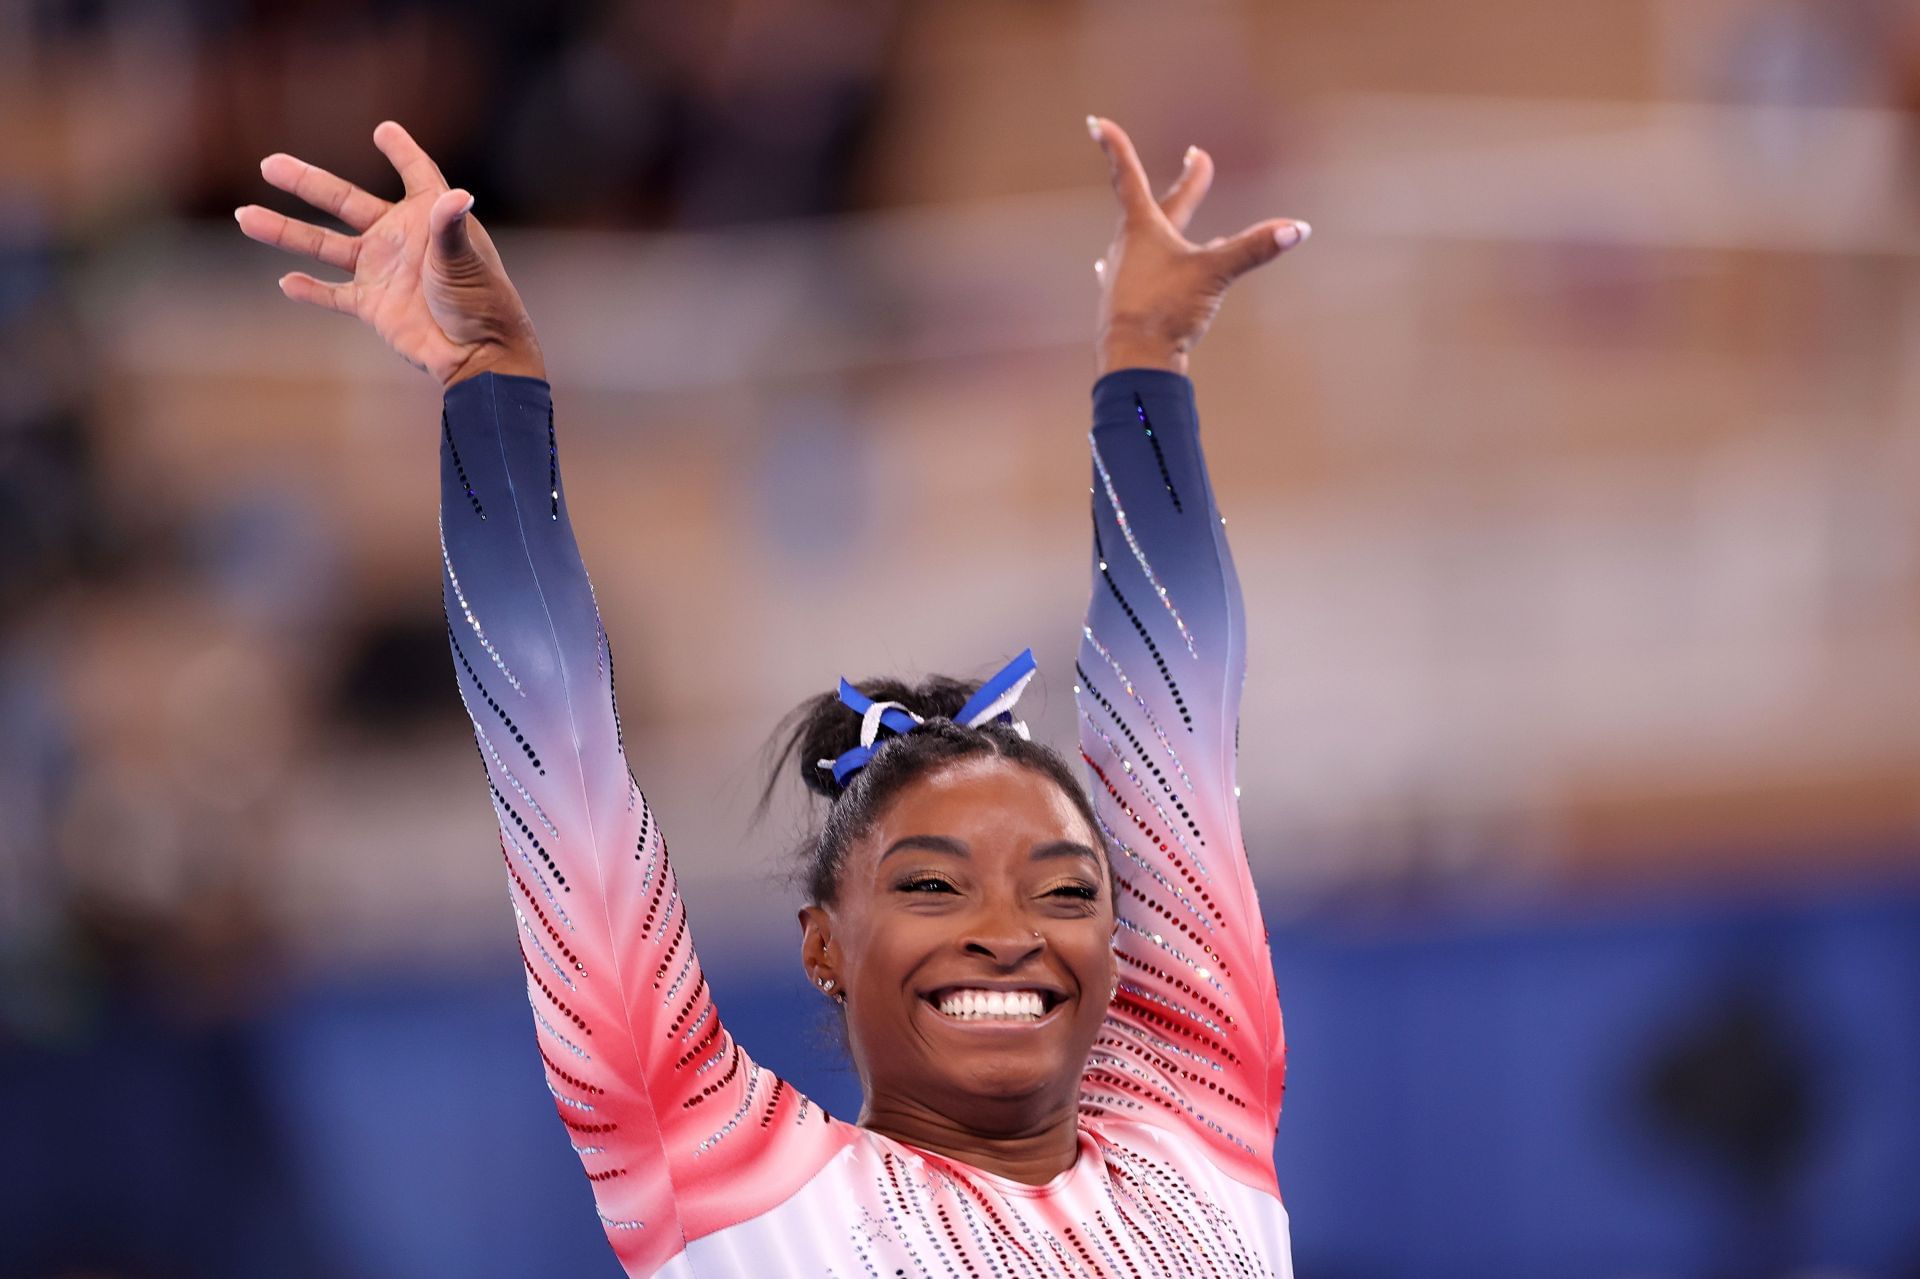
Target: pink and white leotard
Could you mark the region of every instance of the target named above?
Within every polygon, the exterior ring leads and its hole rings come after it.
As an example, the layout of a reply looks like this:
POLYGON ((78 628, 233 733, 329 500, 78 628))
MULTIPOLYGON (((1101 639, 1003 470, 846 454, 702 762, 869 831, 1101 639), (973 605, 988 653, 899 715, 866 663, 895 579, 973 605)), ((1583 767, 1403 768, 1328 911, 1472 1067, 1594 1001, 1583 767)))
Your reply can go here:
POLYGON ((488 776, 546 1081, 591 1183, 606 1234, 630 1276, 1130 1277, 1291 1275, 1288 1227, 1270 1156, 1284 1078, 1284 1039, 1262 919, 1242 846, 1233 778, 1245 635, 1239 590, 1199 444, 1191 382, 1171 373, 1132 369, 1103 377, 1093 388, 1093 595, 1076 667, 1081 749, 1118 880, 1120 987, 1082 1079, 1077 1163, 1044 1186, 1021 1184, 832 1118, 749 1056, 724 1029, 701 971, 661 830, 625 765, 610 651, 566 512, 546 383, 488 374, 457 384, 446 394, 442 442, 444 590, 456 674, 488 776))

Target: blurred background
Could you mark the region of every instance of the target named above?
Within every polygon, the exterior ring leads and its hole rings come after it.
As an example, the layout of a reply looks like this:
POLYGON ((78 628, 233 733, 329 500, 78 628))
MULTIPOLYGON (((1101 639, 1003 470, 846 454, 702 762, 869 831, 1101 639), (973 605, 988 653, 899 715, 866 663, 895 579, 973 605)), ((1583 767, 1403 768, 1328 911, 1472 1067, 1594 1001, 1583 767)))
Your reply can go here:
POLYGON ((1087 592, 1084 438, 1095 277, 1113 215, 1087 112, 1126 123, 1160 182, 1198 142, 1221 171, 1201 233, 1276 214, 1313 220, 1312 246, 1239 286, 1194 364, 1203 418, 1251 615, 1241 786, 1292 1049, 1277 1155, 1302 1277, 1920 1277, 1920 359, 1920 11, 1911 0, 1102 0, 708 0, 14 0, 0 5, 0 1235, 6 1279, 616 1275, 539 1071, 481 777, 449 672, 438 599, 436 389, 349 320, 285 303, 273 283, 293 263, 241 238, 228 214, 245 201, 297 209, 257 177, 258 158, 284 149, 392 194, 371 127, 399 118, 478 201, 545 340, 575 521, 616 647, 633 765, 669 831, 704 956, 733 1029, 761 1060, 843 1115, 857 1096, 799 972, 786 855, 805 817, 790 798, 755 826, 762 744, 780 713, 845 673, 985 673, 1029 643, 1050 679, 1026 703, 1037 732, 1072 741, 1071 654, 1087 592))

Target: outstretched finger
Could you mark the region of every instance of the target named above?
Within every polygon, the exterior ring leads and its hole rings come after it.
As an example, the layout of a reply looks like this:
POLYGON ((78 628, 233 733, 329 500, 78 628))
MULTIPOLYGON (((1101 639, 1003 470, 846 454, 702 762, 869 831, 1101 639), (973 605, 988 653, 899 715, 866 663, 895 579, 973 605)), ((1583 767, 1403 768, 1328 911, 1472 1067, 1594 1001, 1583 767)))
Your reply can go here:
POLYGON ((1204 249, 1214 258, 1221 272, 1230 280, 1269 261, 1304 242, 1311 233, 1311 225, 1300 220, 1280 219, 1258 223, 1235 236, 1212 241, 1204 249))
POLYGON ((444 190, 447 184, 438 167, 406 130, 396 122, 389 120, 377 126, 373 134, 374 143, 390 161, 402 178, 406 194, 410 196, 444 190))
POLYGON ((350 284, 324 282, 302 272, 294 272, 280 278, 279 285, 284 295, 292 300, 310 304, 349 315, 355 314, 350 284))
POLYGON ((1120 126, 1104 118, 1089 116, 1087 120, 1088 129, 1108 157, 1113 188, 1125 215, 1130 219, 1153 215, 1157 210, 1146 176, 1129 137, 1120 126))
POLYGON ((357 231, 364 231, 392 206, 387 201, 371 194, 326 170, 285 153, 275 153, 262 160, 260 167, 263 178, 277 188, 295 195, 310 205, 323 210, 357 231))
POLYGON ((1200 148, 1190 146, 1184 156, 1182 173, 1159 201, 1159 207, 1174 228, 1184 233, 1197 209, 1208 193, 1214 174, 1214 167, 1210 156, 1200 148))
POLYGON ((324 264, 348 271, 355 269, 359 240, 294 219, 257 205, 247 205, 235 210, 235 217, 240 228, 249 238, 281 249, 310 257, 324 264))

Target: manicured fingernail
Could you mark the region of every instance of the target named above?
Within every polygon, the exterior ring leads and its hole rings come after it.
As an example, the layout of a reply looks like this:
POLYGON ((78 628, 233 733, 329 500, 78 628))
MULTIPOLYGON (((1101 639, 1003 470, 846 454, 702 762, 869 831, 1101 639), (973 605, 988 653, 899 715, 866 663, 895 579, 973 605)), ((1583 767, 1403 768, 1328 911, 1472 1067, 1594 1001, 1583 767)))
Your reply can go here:
POLYGON ((464 216, 471 211, 475 203, 475 197, 470 193, 467 199, 462 207, 460 211, 460 216, 464 216))
POLYGON ((1087 115, 1086 120, 1087 127, 1091 137, 1097 142, 1102 141, 1102 131, 1099 119, 1092 115, 1087 115))
POLYGON ((1309 238, 1312 232, 1311 225, 1304 221, 1296 221, 1275 229, 1276 241, 1283 250, 1294 248, 1309 238))
POLYGON ((1183 167, 1190 167, 1193 162, 1198 150, 1197 146, 1189 146, 1186 150, 1183 156, 1183 167))
POLYGON ((238 207, 233 210, 233 214, 236 224, 240 222, 243 209, 244 208, 238 207))

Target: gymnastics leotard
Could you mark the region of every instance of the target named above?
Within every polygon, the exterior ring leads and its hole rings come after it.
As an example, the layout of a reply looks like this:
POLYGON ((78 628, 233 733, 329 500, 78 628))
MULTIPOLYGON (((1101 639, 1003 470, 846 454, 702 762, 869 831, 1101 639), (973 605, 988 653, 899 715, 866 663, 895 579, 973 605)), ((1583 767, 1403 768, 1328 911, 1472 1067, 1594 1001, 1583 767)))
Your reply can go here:
POLYGON ((1239 589, 1200 448, 1191 382, 1173 373, 1133 369, 1103 376, 1093 391, 1093 595, 1075 669, 1081 750, 1117 880, 1119 988, 1081 1082, 1077 1162, 1045 1185, 1022 1184, 833 1118, 751 1058, 723 1027, 701 970, 660 827, 625 764, 610 649, 568 519, 546 382, 484 373, 447 391, 443 418, 441 531, 448 630, 458 680, 488 777, 546 1082, 591 1183, 605 1232, 629 1275, 712 1278, 771 1275, 1146 1279, 1180 1276, 1291 1277, 1289 1233, 1270 1154, 1284 1085, 1284 1039, 1262 919, 1241 841, 1234 774, 1245 634, 1239 589))

